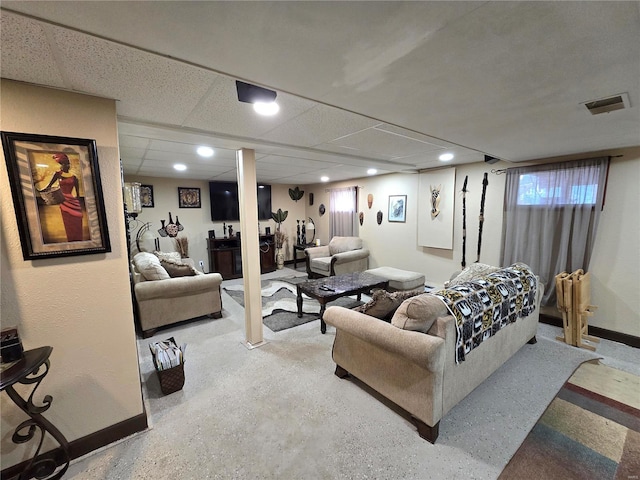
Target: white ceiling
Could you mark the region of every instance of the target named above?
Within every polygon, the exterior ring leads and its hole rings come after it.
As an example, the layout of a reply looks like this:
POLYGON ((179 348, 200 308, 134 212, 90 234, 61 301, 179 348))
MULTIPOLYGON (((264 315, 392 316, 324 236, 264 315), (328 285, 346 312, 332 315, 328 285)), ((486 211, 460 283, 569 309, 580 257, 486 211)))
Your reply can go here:
POLYGON ((335 181, 366 176, 366 168, 377 168, 379 173, 411 171, 442 166, 437 157, 446 150, 456 154, 453 164, 483 161, 485 154, 511 162, 640 145, 640 2, 268 2, 144 2, 2 1, 0 74, 6 78, 116 99, 122 160, 126 174, 226 180, 235 180, 235 149, 255 148, 259 182, 297 184, 317 183, 322 174, 335 181), (258 117, 248 104, 237 102, 235 83, 236 78, 276 90, 281 110, 276 117, 258 117), (628 91, 631 108, 592 117, 582 103, 628 91), (212 159, 199 159, 194 148, 200 144, 210 145, 217 151, 212 159), (171 166, 178 161, 190 167, 179 175, 171 166))

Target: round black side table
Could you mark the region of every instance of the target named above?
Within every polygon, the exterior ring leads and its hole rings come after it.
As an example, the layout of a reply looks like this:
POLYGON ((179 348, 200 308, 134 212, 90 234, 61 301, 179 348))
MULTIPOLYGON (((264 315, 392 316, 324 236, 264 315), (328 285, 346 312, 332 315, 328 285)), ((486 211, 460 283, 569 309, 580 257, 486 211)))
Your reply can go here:
POLYGON ((30 417, 17 426, 12 437, 12 441, 17 444, 31 441, 39 431, 38 447, 34 455, 21 472, 14 478, 23 479, 36 478, 50 480, 56 480, 61 478, 67 470, 70 462, 68 442, 64 436, 53 424, 43 417, 42 413, 49 409, 53 398, 49 395, 45 395, 42 401, 43 405, 39 407, 33 403, 33 397, 38 386, 48 373, 50 365, 49 358, 53 348, 48 345, 34 349, 25 351, 22 359, 7 368, 0 373, 0 391, 5 391, 14 403, 30 417), (62 454, 59 448, 41 455, 40 452, 47 432, 61 445, 62 454), (35 385, 27 399, 23 398, 14 388, 14 384, 35 385))

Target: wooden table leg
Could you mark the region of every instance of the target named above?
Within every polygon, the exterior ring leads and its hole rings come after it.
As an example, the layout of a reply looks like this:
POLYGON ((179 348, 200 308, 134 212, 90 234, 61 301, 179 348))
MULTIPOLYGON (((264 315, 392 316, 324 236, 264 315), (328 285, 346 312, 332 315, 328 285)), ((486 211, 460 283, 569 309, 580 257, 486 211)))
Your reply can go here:
POLYGON ((326 309, 326 303, 322 302, 320 302, 321 304, 320 313, 321 329, 321 333, 324 334, 326 333, 326 324, 323 318, 324 313, 326 309))

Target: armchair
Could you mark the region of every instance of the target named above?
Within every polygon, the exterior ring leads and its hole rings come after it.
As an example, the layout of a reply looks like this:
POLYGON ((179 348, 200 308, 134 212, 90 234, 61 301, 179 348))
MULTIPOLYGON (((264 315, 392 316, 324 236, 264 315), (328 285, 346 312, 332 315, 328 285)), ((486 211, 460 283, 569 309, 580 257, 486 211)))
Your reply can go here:
POLYGON ((309 278, 317 278, 338 275, 348 273, 365 271, 368 267, 369 250, 363 248, 363 241, 358 237, 339 237, 337 236, 332 238, 328 245, 316 247, 310 247, 305 250, 307 274, 309 278))

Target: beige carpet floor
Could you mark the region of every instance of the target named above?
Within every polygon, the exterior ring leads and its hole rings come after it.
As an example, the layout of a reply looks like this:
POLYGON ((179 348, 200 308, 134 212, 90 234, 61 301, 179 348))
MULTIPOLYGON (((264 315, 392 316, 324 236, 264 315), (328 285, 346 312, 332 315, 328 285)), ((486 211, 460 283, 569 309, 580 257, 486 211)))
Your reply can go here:
POLYGON ((595 354, 555 341, 560 329, 540 324, 537 345, 525 345, 516 355, 458 405, 441 421, 439 442, 433 445, 421 439, 410 422, 356 381, 336 378, 330 354, 335 331, 329 326, 326 336, 319 333, 319 320, 280 332, 265 331, 266 345, 249 351, 244 345, 244 309, 223 293, 223 318, 205 319, 161 331, 152 338, 138 340, 143 393, 151 428, 73 462, 64 479, 424 479, 496 479, 555 395, 581 362, 598 356, 620 368, 637 369, 640 362, 638 350, 603 340, 595 354), (179 344, 187 343, 184 389, 171 395, 162 395, 147 344, 173 336, 179 344))

